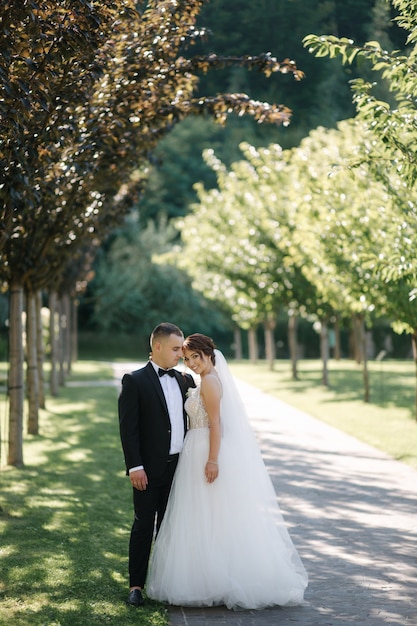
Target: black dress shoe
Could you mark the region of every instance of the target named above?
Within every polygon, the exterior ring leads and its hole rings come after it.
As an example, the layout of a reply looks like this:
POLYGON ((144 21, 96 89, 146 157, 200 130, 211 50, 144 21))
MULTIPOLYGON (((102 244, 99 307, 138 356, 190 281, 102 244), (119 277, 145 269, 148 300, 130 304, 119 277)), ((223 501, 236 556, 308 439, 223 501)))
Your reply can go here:
POLYGON ((143 597, 140 589, 133 589, 133 590, 129 592, 129 595, 127 600, 127 604, 133 606, 137 607, 145 605, 144 604, 144 599, 143 597))

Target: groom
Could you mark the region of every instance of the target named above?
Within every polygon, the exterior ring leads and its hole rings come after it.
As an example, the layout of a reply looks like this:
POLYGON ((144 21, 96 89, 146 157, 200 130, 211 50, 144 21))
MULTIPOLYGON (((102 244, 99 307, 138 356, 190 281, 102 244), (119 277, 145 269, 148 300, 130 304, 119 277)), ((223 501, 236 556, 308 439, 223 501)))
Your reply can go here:
POLYGON ((146 366, 129 374, 124 374, 119 401, 119 413, 120 433, 127 473, 133 488, 134 517, 129 546, 129 566, 130 590, 127 603, 136 607, 144 604, 142 592, 145 583, 155 523, 158 531, 164 515, 173 478, 186 430, 186 417, 184 405, 187 390, 195 385, 193 378, 174 369, 182 355, 183 333, 176 325, 166 322, 158 325, 153 331, 150 338, 151 352, 150 360, 146 366))

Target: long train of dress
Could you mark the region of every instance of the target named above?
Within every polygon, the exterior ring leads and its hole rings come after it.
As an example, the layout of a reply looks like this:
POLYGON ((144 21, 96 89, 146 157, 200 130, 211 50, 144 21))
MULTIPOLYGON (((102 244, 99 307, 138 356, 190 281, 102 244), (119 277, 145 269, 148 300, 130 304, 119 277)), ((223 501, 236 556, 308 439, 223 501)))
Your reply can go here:
POLYGON ((279 508, 273 486, 256 443, 252 446, 249 459, 247 450, 239 450, 231 438, 222 438, 219 456, 219 476, 211 485, 206 482, 204 470, 209 448, 208 418, 197 387, 185 403, 190 423, 176 472, 166 513, 154 546, 146 588, 149 597, 180 606, 208 606, 225 604, 229 608, 246 608, 257 609, 273 605, 296 605, 302 603, 307 581, 307 573, 289 535, 279 508))

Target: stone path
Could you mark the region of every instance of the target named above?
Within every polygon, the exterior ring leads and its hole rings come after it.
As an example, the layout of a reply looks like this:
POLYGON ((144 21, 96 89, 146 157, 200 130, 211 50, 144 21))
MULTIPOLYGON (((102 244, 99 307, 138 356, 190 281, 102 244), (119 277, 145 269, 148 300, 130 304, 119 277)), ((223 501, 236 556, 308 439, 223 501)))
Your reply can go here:
POLYGON ((302 607, 272 608, 259 611, 230 611, 223 607, 204 609, 169 607, 170 626, 417 626, 417 472, 353 438, 291 407, 245 383, 237 381, 277 493, 281 508, 294 542, 309 573, 309 584, 302 607))

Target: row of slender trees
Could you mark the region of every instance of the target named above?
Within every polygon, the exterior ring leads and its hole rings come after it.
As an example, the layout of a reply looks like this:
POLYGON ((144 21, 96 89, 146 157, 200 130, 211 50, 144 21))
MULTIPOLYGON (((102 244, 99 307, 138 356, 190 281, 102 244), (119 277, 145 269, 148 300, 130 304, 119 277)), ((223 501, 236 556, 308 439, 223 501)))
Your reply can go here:
MULTIPOLYGON (((7 463, 23 464, 23 435, 24 367, 22 309, 27 302, 29 371, 39 392, 38 357, 33 347, 36 335, 40 290, 63 303, 65 294, 74 295, 88 280, 93 254, 104 237, 123 218, 145 182, 147 161, 154 146, 178 121, 191 114, 209 113, 222 122, 230 112, 249 113, 260 121, 287 122, 291 113, 284 107, 255 102, 245 95, 227 94, 204 98, 194 96, 199 73, 231 62, 269 72, 292 72, 297 79, 302 75, 291 62, 278 63, 270 54, 230 59, 216 56, 185 58, 185 45, 196 37, 195 21, 203 3, 166 0, 136 4, 130 0, 104 1, 94 6, 86 0, 6 3, 2 10, 1 66, 1 185, 0 280, 10 296, 9 449, 7 463)), ((343 173, 347 164, 361 181, 359 189, 370 203, 373 199, 367 187, 380 182, 377 193, 386 214, 367 215, 364 204, 353 202, 356 213, 346 221, 344 215, 350 205, 342 200, 349 183, 336 193, 310 167, 302 147, 290 157, 276 153, 262 161, 262 151, 247 149, 253 161, 239 167, 257 173, 242 176, 246 183, 227 201, 241 209, 226 221, 219 218, 211 242, 207 235, 193 257, 195 265, 206 249, 212 254, 203 267, 214 293, 240 306, 239 323, 250 324, 259 311, 271 325, 278 302, 286 298, 295 311, 304 306, 325 321, 330 312, 339 312, 338 304, 355 303, 359 316, 372 305, 375 283, 367 275, 381 277, 376 290, 388 284, 384 307, 398 299, 399 289, 408 296, 400 301, 413 312, 415 258, 412 250, 414 210, 413 190, 416 177, 416 13, 412 0, 394 0, 401 26, 410 34, 407 53, 388 53, 375 41, 359 48, 351 40, 311 36, 305 44, 318 55, 342 56, 346 64, 363 57, 382 72, 396 102, 381 102, 372 94, 373 85, 358 80, 352 85, 363 137, 353 161, 343 147, 336 162, 343 173), (357 250, 352 226, 366 225, 371 223, 357 250), (278 214, 265 212, 264 193, 272 193, 270 207, 279 207, 278 214), (259 213, 255 222, 242 211, 253 203, 259 213), (299 282, 304 301, 287 297, 299 282), (322 238, 322 228, 331 234, 311 257, 311 250, 322 238), (218 267, 207 265, 213 259, 227 268, 215 278, 218 267), (381 222, 380 234, 387 240, 374 241, 373 232, 381 222), (280 242, 285 231, 289 238, 285 255, 280 242), (309 209, 308 226, 296 220, 309 209), (349 293, 349 283, 359 281, 355 295, 349 293), (281 196, 281 186, 286 186, 289 198, 281 196)), ((200 190, 200 200, 215 215, 212 204, 220 200, 200 190)), ((213 163, 227 185, 231 178, 214 159, 213 163)), ((200 220, 194 234, 201 239, 206 221, 200 220)), ((320 147, 324 155, 328 148, 327 138, 320 147)), ((68 324, 68 313, 58 316, 68 324)), ((414 325, 398 315, 397 320, 414 325)))
POLYGON ((297 80, 303 76, 292 61, 279 62, 270 54, 229 58, 214 55, 185 57, 187 46, 203 33, 194 26, 203 1, 152 0, 138 3, 131 0, 102 0, 99 4, 85 0, 53 0, 17 2, 4 0, 1 13, 0 112, 1 117, 0 188, 0 282, 9 295, 9 354, 10 362, 8 390, 10 404, 8 464, 23 464, 24 362, 22 313, 25 301, 28 314, 28 371, 33 380, 29 413, 37 409, 33 399, 41 386, 35 349, 36 311, 40 290, 61 302, 67 293, 74 298, 88 279, 94 254, 104 237, 122 220, 145 183, 147 166, 152 150, 177 122, 192 114, 209 114, 222 123, 231 112, 251 115, 260 122, 283 123, 290 119, 288 107, 257 102, 244 94, 220 94, 204 97, 195 96, 199 73, 230 64, 239 65, 266 73, 292 73, 297 80))
MULTIPOLYGON (((184 246, 169 257, 193 275, 195 287, 207 297, 219 300, 240 327, 254 330, 261 322, 271 336, 278 310, 288 309, 292 328, 297 314, 308 315, 320 321, 322 336, 323 382, 327 383, 328 326, 331 321, 353 318, 361 350, 360 358, 364 365, 365 400, 369 400, 369 384, 366 364, 365 325, 376 315, 387 317, 398 331, 410 333, 417 356, 417 255, 417 165, 415 148, 417 139, 417 113, 416 109, 417 77, 415 34, 417 19, 413 3, 403 0, 395 3, 402 12, 400 22, 410 33, 408 54, 388 53, 375 41, 359 48, 351 40, 310 36, 305 43, 317 54, 341 54, 347 64, 362 56, 370 60, 375 69, 380 69, 395 99, 395 106, 378 100, 372 94, 372 85, 356 80, 353 85, 358 118, 339 123, 336 129, 317 128, 293 150, 282 150, 277 144, 258 150, 249 145, 241 145, 246 159, 236 163, 228 170, 211 151, 206 152, 206 159, 217 174, 217 189, 197 188, 199 199, 192 213, 178 222, 184 246)), ((268 338, 269 358, 273 360, 273 340, 268 338)))

